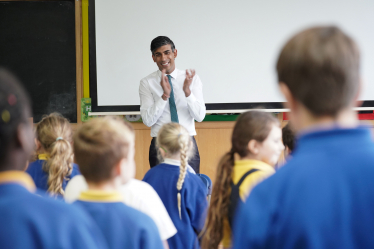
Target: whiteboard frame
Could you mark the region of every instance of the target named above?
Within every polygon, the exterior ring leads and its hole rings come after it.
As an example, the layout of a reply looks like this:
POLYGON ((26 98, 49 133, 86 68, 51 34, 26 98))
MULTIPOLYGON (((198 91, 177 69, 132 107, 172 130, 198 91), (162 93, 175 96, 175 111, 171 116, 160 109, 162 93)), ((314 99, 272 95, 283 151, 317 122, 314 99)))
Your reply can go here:
MULTIPOLYGON (((95 7, 95 0, 89 0, 89 79, 91 103, 92 112, 89 113, 89 116, 98 115, 140 115, 140 105, 139 105, 98 106, 97 78, 96 44, 96 30, 95 7)), ((206 103, 206 107, 207 113, 241 113, 250 110, 260 110, 268 112, 288 112, 289 110, 284 108, 284 103, 280 102, 259 102, 255 103, 249 102, 247 103, 206 103)), ((374 110, 374 100, 364 100, 362 106, 354 109, 358 111, 363 111, 374 110)))

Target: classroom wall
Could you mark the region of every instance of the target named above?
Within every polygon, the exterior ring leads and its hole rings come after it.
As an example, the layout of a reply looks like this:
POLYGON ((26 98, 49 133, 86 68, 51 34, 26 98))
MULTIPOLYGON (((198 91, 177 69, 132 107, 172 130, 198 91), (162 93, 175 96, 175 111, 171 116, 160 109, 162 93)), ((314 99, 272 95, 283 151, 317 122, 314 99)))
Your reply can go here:
MULTIPOLYGON (((216 176, 215 171, 220 157, 230 149, 231 143, 231 135, 235 122, 226 122, 208 122, 196 123, 196 133, 197 131, 196 141, 198 145, 201 159, 201 164, 200 169, 201 173, 206 174, 214 181, 216 176)), ((77 101, 84 97, 89 97, 89 71, 88 63, 89 59, 88 48, 88 0, 77 0, 75 4, 76 5, 77 45, 77 101)), ((134 127, 136 136, 135 148, 136 148, 135 160, 136 164, 136 178, 141 180, 149 168, 148 155, 151 139, 150 132, 150 128, 141 123, 132 123, 134 127)), ((79 111, 78 118, 78 124, 72 124, 75 131, 81 123, 80 114, 80 100, 77 105, 79 111)), ((278 113, 278 118, 283 127, 288 122, 283 120, 283 115, 278 113)), ((374 127, 374 121, 367 121, 368 124, 374 127)), ((281 156, 280 161, 283 161, 283 156, 281 156)), ((374 138, 374 129, 372 129, 374 138)))

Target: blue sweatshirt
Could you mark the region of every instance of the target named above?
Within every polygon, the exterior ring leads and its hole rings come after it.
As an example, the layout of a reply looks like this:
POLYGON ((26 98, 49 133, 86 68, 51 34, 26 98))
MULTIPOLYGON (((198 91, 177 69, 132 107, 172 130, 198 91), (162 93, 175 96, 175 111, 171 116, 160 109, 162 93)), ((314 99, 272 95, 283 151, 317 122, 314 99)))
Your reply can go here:
POLYGON ((163 247, 161 239, 157 228, 153 220, 145 214, 126 205, 122 202, 123 198, 121 194, 116 192, 96 191, 89 190, 81 194, 78 201, 74 202, 73 205, 80 207, 91 216, 101 230, 105 238, 110 249, 123 249, 127 248, 136 249, 162 249, 163 247))
POLYGON ((151 185, 159 195, 169 214, 169 215, 177 229, 177 234, 170 238, 168 241, 170 249, 193 249, 200 248, 198 237, 199 234, 203 228, 206 216, 207 202, 207 190, 200 178, 194 174, 187 172, 181 191, 181 220, 179 215, 176 184, 179 176, 179 166, 164 164, 159 164, 148 171, 143 180, 151 185))
POLYGON ((77 249, 87 248, 98 249, 107 249, 105 239, 96 225, 85 213, 78 209, 62 202, 53 200, 47 197, 43 198, 35 194, 31 193, 35 188, 31 178, 23 172, 17 171, 5 171, 0 174, 0 248, 13 249, 52 249, 50 248, 77 249))
MULTIPOLYGON (((30 163, 26 171, 32 178, 37 188, 40 190, 47 192, 48 188, 48 180, 49 174, 43 170, 43 165, 45 161, 46 160, 37 160, 31 163, 30 163)), ((80 174, 79 168, 77 164, 73 164, 73 169, 71 175, 67 177, 68 179, 63 181, 62 186, 62 187, 64 191, 69 180, 73 178, 75 176, 80 174)))
POLYGON ((274 175, 257 186, 252 192, 244 205, 239 207, 234 227, 234 248, 302 248, 306 249, 319 248, 333 249, 374 248, 374 145, 370 130, 361 127, 354 129, 337 129, 310 132, 301 136, 298 141, 298 146, 289 162, 274 175))

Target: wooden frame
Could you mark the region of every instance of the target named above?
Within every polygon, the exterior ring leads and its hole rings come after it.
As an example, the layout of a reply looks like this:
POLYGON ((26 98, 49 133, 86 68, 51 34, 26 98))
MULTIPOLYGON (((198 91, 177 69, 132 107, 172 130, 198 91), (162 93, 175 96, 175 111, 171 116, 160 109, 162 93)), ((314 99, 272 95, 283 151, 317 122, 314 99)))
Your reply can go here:
MULTIPOLYGON (((78 124, 82 123, 81 118, 81 98, 83 98, 83 59, 82 26, 82 0, 75 0, 75 29, 76 51, 76 90, 77 112, 77 122, 78 124)), ((33 2, 46 1, 46 0, 0 0, 0 2, 33 2)), ((63 0, 47 0, 49 1, 65 1, 63 0)))
POLYGON ((76 41, 76 88, 77 110, 77 122, 78 124, 82 123, 81 118, 81 98, 83 98, 83 53, 82 30, 82 0, 75 0, 75 19, 76 41))

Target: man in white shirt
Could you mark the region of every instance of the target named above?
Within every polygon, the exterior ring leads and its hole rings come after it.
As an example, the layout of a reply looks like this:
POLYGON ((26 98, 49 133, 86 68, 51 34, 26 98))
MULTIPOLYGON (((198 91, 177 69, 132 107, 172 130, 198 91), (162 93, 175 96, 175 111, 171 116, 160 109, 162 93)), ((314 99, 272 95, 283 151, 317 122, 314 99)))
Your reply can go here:
POLYGON ((195 70, 188 70, 184 71, 180 70, 175 67, 175 59, 177 56, 177 48, 176 50, 174 44, 167 36, 159 36, 152 40, 151 45, 152 57, 159 69, 141 80, 139 89, 140 101, 140 110, 142 118, 144 124, 151 128, 151 136, 153 137, 149 151, 149 158, 150 166, 153 167, 160 163, 157 158, 157 150, 155 146, 155 139, 161 126, 170 122, 176 122, 184 126, 192 137, 195 149, 195 155, 190 159, 189 164, 199 174, 200 162, 200 157, 194 136, 196 135, 194 120, 200 122, 205 118, 206 110, 202 90, 202 83, 198 75, 195 74, 195 70))

